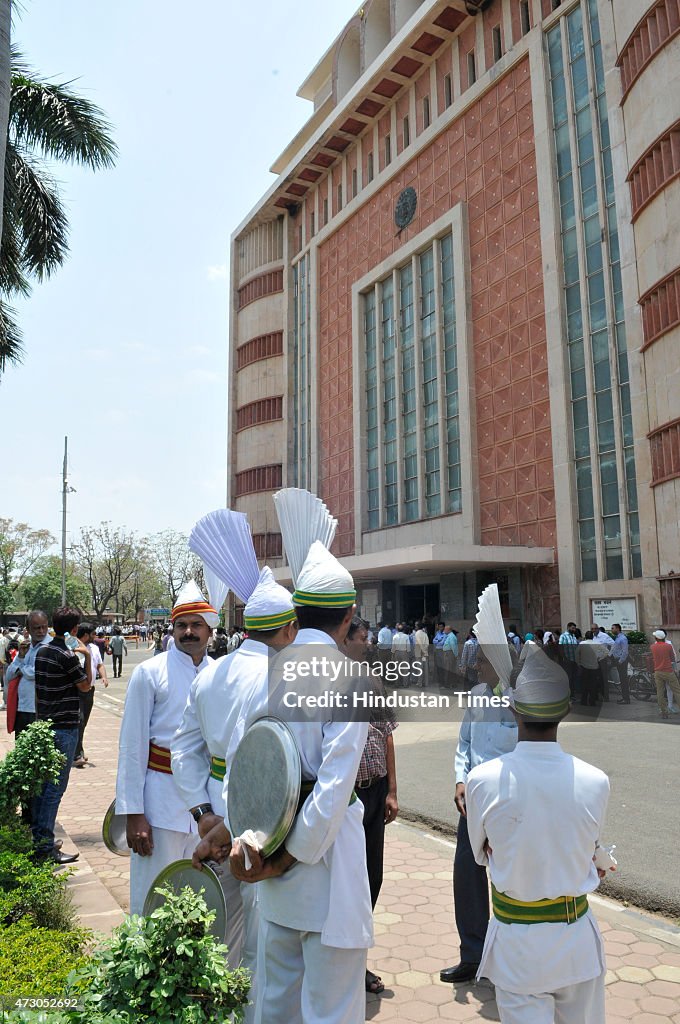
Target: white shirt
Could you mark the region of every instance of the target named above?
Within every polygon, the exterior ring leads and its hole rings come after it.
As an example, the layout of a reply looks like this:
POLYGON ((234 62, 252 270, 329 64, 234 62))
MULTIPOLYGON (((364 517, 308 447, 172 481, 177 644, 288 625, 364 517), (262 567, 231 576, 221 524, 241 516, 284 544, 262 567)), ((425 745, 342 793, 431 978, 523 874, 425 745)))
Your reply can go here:
MULTIPOLYGON (((286 850, 299 862, 282 876, 257 883, 262 918, 289 928, 321 933, 321 944, 342 948, 367 948, 373 944, 372 912, 366 865, 362 804, 360 800, 350 801, 368 732, 368 723, 336 721, 330 718, 326 721, 286 721, 300 752, 303 780, 315 780, 314 788, 298 815, 285 843, 286 850)), ((266 713, 269 703, 269 683, 265 679, 254 691, 244 706, 232 744, 255 719, 266 713)), ((326 633, 313 629, 300 629, 293 645, 325 645, 337 653, 337 645, 326 633)), ((232 759, 228 757, 223 800, 228 801, 229 767, 232 759)), ((285 651, 278 656, 285 661, 285 651)))
POLYGON ((267 646, 257 641, 248 639, 237 651, 211 662, 198 675, 192 684, 179 728, 171 743, 173 778, 187 808, 195 807, 202 803, 210 803, 216 814, 224 815, 226 810, 222 795, 223 783, 209 777, 211 756, 226 759, 233 733, 245 701, 257 685, 266 682, 269 662, 267 646))
POLYGON ((426 659, 428 656, 428 652, 430 643, 428 633, 424 630, 420 629, 415 632, 415 652, 417 657, 426 659))
MULTIPOLYGON (((491 880, 499 892, 525 902, 591 893, 600 883, 592 858, 603 828, 609 792, 609 780, 602 771, 564 752, 556 742, 522 742, 511 752, 477 767, 468 774, 466 791, 467 821, 472 851, 478 864, 488 864, 491 880), (483 846, 487 839, 491 852, 487 855, 483 846)), ((605 970, 603 944, 594 918, 589 912, 573 924, 547 923, 524 925, 502 923, 491 916, 479 972, 506 991, 528 994, 548 992, 597 977, 605 970)))
POLYGON ((91 667, 90 682, 93 687, 96 682, 98 677, 98 668, 103 662, 103 661, 99 647, 94 643, 90 643, 87 645, 91 655, 91 667))
POLYGON ((181 720, 191 686, 200 670, 209 664, 206 656, 197 667, 191 657, 174 646, 168 651, 160 654, 137 666, 132 675, 127 690, 124 713, 120 731, 118 769, 116 791, 116 814, 144 813, 152 826, 186 833, 197 832, 196 826, 176 786, 172 775, 148 769, 149 742, 168 749, 181 720))
POLYGON ((18 654, 8 668, 5 677, 5 687, 16 675, 21 674, 18 686, 17 699, 18 697, 17 711, 27 713, 35 713, 36 709, 35 696, 35 662, 36 656, 41 646, 45 646, 50 643, 52 638, 48 634, 36 644, 32 643, 24 658, 20 658, 18 654))
POLYGON ((391 649, 393 653, 399 652, 402 653, 410 653, 411 647, 409 637, 403 632, 399 631, 392 636, 391 649))
POLYGON ((391 648, 392 640, 392 633, 388 626, 384 626, 379 630, 378 637, 378 646, 385 648, 391 648))
POLYGON ((609 652, 613 646, 615 642, 613 638, 607 633, 601 629, 594 637, 595 642, 605 645, 605 646, 609 652))

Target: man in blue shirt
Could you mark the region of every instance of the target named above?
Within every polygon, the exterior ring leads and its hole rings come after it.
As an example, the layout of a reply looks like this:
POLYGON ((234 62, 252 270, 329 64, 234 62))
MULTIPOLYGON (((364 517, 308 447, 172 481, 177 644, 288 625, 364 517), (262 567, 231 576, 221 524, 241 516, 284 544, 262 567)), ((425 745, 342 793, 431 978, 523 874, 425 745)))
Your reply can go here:
POLYGON ((610 650, 611 656, 614 660, 619 676, 621 691, 621 699, 616 703, 623 704, 630 704, 630 698, 628 678, 629 644, 627 637, 623 632, 620 624, 614 623, 611 628, 614 638, 614 642, 610 650))
MULTIPOLYGON (((461 724, 455 759, 455 773, 456 777, 455 804, 460 814, 453 872, 454 912, 460 940, 460 963, 439 972, 441 981, 455 984, 469 981, 475 978, 481 958, 489 917, 488 883, 486 869, 476 863, 468 836, 465 800, 465 790, 468 773, 475 767, 514 749, 517 741, 517 723, 509 708, 472 708, 467 709, 461 724)), ((479 684, 471 689, 471 695, 491 697, 498 681, 492 666, 480 646, 476 649, 476 662, 479 684)))
POLYGON ((46 614, 39 610, 32 610, 27 617, 27 627, 30 633, 31 643, 24 655, 18 654, 7 670, 6 681, 7 685, 13 678, 18 677, 18 701, 15 722, 15 736, 17 736, 35 720, 36 714, 35 679, 35 662, 37 653, 41 646, 51 643, 51 638, 48 633, 48 620, 46 614))
POLYGON ((446 635, 444 622, 439 622, 432 641, 434 670, 434 678, 435 686, 440 685, 444 685, 445 680, 444 661, 442 651, 446 635))

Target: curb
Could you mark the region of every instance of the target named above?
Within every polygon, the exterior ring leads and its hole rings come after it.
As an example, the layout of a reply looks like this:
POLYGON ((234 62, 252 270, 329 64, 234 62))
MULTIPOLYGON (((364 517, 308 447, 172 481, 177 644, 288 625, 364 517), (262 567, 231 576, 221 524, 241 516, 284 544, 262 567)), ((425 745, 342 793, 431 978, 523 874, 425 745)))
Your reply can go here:
POLYGON ((69 850, 72 846, 80 855, 78 861, 68 867, 72 869, 67 882, 67 888, 72 898, 79 924, 85 928, 108 935, 125 920, 126 915, 89 863, 62 825, 58 823, 55 831, 64 841, 64 846, 69 850))

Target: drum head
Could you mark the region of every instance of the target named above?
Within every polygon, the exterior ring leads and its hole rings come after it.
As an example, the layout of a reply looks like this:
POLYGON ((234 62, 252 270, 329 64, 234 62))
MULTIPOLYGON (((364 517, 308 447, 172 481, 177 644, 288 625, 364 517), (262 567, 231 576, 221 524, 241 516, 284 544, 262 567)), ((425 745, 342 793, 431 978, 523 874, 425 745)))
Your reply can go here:
POLYGON ((113 853, 120 856, 129 857, 131 852, 127 843, 126 832, 126 815, 116 815, 115 810, 116 800, 114 800, 106 811, 102 827, 102 834, 103 840, 108 850, 113 853))
MULTIPOLYGON (((144 902, 143 915, 147 916, 164 904, 164 898, 154 890, 159 887, 169 887, 177 894, 187 885, 197 893, 203 890, 203 897, 209 910, 215 912, 216 916, 210 928, 211 933, 220 944, 225 942, 227 923, 227 914, 225 897, 217 872, 222 870, 222 866, 216 866, 218 870, 205 863, 201 872, 193 867, 191 860, 185 859, 173 862, 165 867, 156 877, 144 902)), ((224 869, 229 870, 227 864, 224 869)))
POLYGON ((249 727, 238 746, 230 769, 228 789, 228 817, 234 835, 239 836, 249 829, 257 835, 262 856, 269 856, 283 843, 295 819, 300 794, 301 774, 300 756, 293 735, 285 724, 277 719, 265 717, 256 721, 249 727))

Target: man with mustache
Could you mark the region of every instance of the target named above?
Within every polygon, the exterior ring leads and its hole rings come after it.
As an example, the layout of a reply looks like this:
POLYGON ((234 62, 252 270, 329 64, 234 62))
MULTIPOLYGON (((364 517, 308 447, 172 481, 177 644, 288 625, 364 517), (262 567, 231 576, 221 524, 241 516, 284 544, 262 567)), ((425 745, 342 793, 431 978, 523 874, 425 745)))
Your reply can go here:
POLYGON ((205 649, 219 620, 217 612, 204 598, 195 582, 191 579, 181 590, 172 612, 174 644, 166 651, 158 654, 136 668, 129 682, 120 734, 115 813, 127 815, 127 841, 132 851, 130 869, 130 913, 141 914, 146 896, 159 872, 172 861, 191 857, 199 838, 197 826, 174 782, 171 765, 170 742, 180 724, 191 686, 199 672, 209 664, 205 649))

